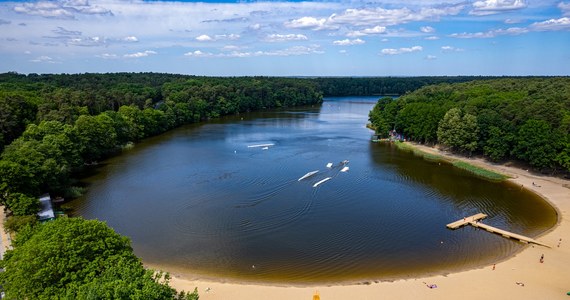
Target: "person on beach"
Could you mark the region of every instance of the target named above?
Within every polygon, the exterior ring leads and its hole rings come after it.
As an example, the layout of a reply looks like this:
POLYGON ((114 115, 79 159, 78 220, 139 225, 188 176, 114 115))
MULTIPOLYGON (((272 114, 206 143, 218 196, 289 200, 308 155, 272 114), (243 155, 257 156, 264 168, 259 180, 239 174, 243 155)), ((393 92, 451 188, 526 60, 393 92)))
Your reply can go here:
POLYGON ((540 263, 543 263, 544 261, 544 254, 542 254, 540 258, 540 263))

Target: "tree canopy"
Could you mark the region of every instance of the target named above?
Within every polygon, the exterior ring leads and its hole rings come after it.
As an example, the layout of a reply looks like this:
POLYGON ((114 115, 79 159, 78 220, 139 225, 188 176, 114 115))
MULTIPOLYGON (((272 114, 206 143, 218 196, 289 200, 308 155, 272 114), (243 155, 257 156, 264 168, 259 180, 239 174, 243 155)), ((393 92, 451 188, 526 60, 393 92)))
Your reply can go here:
MULTIPOLYGON (((180 295, 168 285, 168 275, 145 269, 139 259, 134 255, 128 239, 116 233, 103 222, 78 218, 62 218, 35 226, 31 233, 17 236, 16 248, 7 252, 1 264, 5 271, 0 273, 0 277, 7 299, 175 299, 180 295)), ((186 299, 198 299, 196 294, 190 294, 186 299)))
POLYGON ((536 78, 503 78, 451 84, 442 84, 424 87, 394 100, 388 98, 380 99, 370 114, 370 120, 379 135, 388 136, 388 130, 394 129, 410 140, 432 144, 439 143, 457 152, 482 154, 494 161, 513 159, 522 161, 539 170, 561 170, 570 171, 570 77, 555 78, 536 78))

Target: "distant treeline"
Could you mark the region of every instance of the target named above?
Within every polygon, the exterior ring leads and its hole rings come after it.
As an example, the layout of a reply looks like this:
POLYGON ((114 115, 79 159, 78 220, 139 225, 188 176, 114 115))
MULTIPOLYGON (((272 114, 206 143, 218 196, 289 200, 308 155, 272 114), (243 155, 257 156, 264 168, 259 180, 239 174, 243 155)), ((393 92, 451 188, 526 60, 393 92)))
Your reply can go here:
POLYGON ((559 170, 570 171, 570 77, 550 78, 505 78, 453 84, 443 84, 424 87, 397 99, 387 98, 380 99, 370 114, 370 120, 379 135, 387 137, 392 129, 403 135, 409 140, 432 144, 438 143, 454 151, 466 154, 482 154, 495 162, 513 159, 523 161, 538 170, 559 170))
POLYGON ((494 78, 497 77, 464 76, 425 76, 421 77, 330 77, 312 78, 311 80, 316 82, 324 96, 359 96, 382 95, 401 95, 418 89, 424 86, 445 83, 455 83, 494 78))

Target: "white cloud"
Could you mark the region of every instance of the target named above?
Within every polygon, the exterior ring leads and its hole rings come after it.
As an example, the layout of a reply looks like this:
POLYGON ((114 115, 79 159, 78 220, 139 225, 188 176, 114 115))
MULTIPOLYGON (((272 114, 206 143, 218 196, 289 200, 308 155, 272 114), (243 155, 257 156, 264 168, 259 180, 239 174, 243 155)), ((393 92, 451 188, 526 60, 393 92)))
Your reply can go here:
POLYGON ((214 39, 208 35, 202 34, 204 35, 201 35, 195 38, 196 40, 201 41, 213 41, 214 39))
POLYGON ((423 51, 423 47, 419 46, 412 46, 414 47, 406 48, 401 48, 397 49, 393 48, 386 48, 381 50, 380 54, 385 55, 396 55, 400 54, 416 52, 423 51))
POLYGON ((430 37, 426 37, 425 40, 437 40, 441 39, 437 36, 428 36, 430 37))
POLYGON ((449 35, 450 37, 467 39, 474 38, 492 38, 503 35, 518 35, 530 32, 527 28, 516 27, 512 27, 507 29, 502 29, 492 30, 484 32, 469 33, 463 32, 465 33, 456 33, 449 35))
POLYGON ((143 52, 138 52, 130 54, 125 54, 124 57, 127 58, 135 58, 148 57, 146 56, 157 54, 157 52, 149 50, 147 50, 143 52))
POLYGON ((248 28, 252 30, 257 30, 261 29, 261 25, 259 23, 255 23, 257 24, 250 25, 248 28))
POLYGON ((227 45, 225 46, 220 50, 225 51, 234 51, 244 48, 239 46, 233 45, 227 45))
POLYGON ((220 35, 215 35, 215 40, 236 40, 240 38, 241 36, 237 34, 232 34, 226 35, 228 34, 224 34, 220 35))
POLYGON ((555 19, 551 19, 546 21, 541 22, 537 22, 532 24, 528 27, 535 31, 551 31, 570 30, 570 17, 562 17, 564 18, 555 19))
POLYGON ((54 59, 48 56, 40 56, 34 59, 30 60, 31 62, 40 63, 57 63, 54 59))
POLYGON ((519 19, 513 19, 509 18, 505 20, 504 23, 507 24, 515 24, 522 23, 523 21, 519 19))
POLYGON ((198 41, 205 42, 221 40, 236 40, 240 38, 240 35, 236 34, 226 34, 216 35, 213 37, 210 36, 206 34, 203 34, 195 38, 198 41))
POLYGON ((126 36, 128 37, 124 37, 123 40, 123 41, 130 42, 138 42, 138 38, 134 36, 126 36))
POLYGON ((484 0, 482 1, 477 1, 472 4, 473 9, 469 13, 472 15, 480 15, 478 16, 495 14, 510 11, 522 9, 528 7, 524 0, 484 0))
POLYGON ((372 28, 367 28, 362 30, 358 30, 352 31, 347 34, 347 36, 352 37, 356 37, 365 36, 369 35, 382 34, 386 32, 386 27, 384 26, 379 26, 379 25, 372 28))
POLYGON ((432 33, 436 31, 433 27, 429 26, 422 26, 421 28, 420 26, 420 31, 424 33, 432 33))
POLYGON ((314 54, 322 54, 325 52, 321 50, 319 45, 311 45, 309 46, 297 46, 291 47, 284 49, 273 50, 269 51, 265 51, 245 52, 233 51, 229 53, 217 53, 203 52, 199 50, 194 51, 183 54, 186 56, 195 57, 223 58, 245 58, 249 57, 272 56, 294 56, 314 54))
POLYGON ((86 1, 44 1, 23 3, 14 7, 14 11, 18 13, 29 15, 39 16, 47 18, 70 19, 74 19, 78 15, 82 14, 91 15, 112 15, 111 10, 96 6, 92 6, 86 1))
POLYGON ((198 57, 210 57, 214 56, 214 54, 207 52, 203 52, 199 50, 196 50, 192 52, 188 52, 184 54, 185 56, 198 57))
POLYGON ((343 49, 338 51, 340 52, 338 53, 343 54, 347 54, 347 50, 343 49))
POLYGON ((443 5, 436 7, 423 7, 418 10, 414 11, 408 8, 385 9, 381 7, 357 9, 346 9, 342 14, 332 14, 326 22, 327 23, 339 25, 364 26, 368 26, 372 24, 376 25, 389 26, 407 23, 415 21, 430 20, 439 20, 440 17, 450 15, 458 15, 464 7, 463 3, 455 5, 443 5))
POLYGON ((293 41, 297 41, 308 40, 307 36, 306 36, 302 34, 270 34, 266 36, 265 40, 269 42, 278 42, 293 41))
POLYGON ((321 50, 319 45, 311 45, 309 46, 295 46, 287 48, 282 50, 278 50, 263 52, 257 52, 255 53, 260 53, 262 55, 273 56, 293 56, 313 54, 321 54, 325 52, 321 50))
POLYGON ((103 46, 107 45, 107 43, 106 39, 101 37, 96 36, 94 37, 77 37, 71 38, 66 41, 66 45, 76 46, 87 47, 92 47, 103 46))
POLYGON ((570 15, 570 3, 560 2, 558 5, 558 7, 562 12, 564 16, 566 16, 570 15))
POLYGON ((298 29, 309 29, 318 30, 327 29, 326 25, 325 24, 327 20, 323 18, 319 19, 312 17, 301 17, 303 18, 294 19, 284 23, 285 27, 289 28, 298 29))
POLYGON ((461 48, 457 48, 452 46, 442 46, 441 49, 441 51, 445 53, 452 52, 460 52, 465 50, 461 48))
POLYGON ((360 39, 357 38, 357 39, 350 40, 350 39, 339 40, 333 41, 334 46, 335 45, 342 46, 357 45, 364 44, 365 42, 364 40, 360 39))
POLYGON ((387 42, 390 40, 386 38, 384 38, 380 40, 382 41, 380 42, 387 42))
POLYGON ((101 58, 106 59, 116 59, 119 57, 115 54, 104 53, 100 55, 97 55, 95 56, 101 58))
POLYGON ((428 55, 423 59, 429 60, 433 60, 437 59, 437 56, 432 55, 428 55))

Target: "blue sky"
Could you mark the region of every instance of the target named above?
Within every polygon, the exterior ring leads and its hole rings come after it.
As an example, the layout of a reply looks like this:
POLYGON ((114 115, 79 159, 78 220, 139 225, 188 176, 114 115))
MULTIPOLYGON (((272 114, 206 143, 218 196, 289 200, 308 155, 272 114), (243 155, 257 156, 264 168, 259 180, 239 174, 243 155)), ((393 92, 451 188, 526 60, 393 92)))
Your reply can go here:
POLYGON ((489 0, 467 1, 444 0, 328 1, 204 1, 74 0, 50 1, 0 1, 0 72, 39 73, 132 72, 160 72, 220 76, 262 75, 277 76, 405 76, 428 75, 570 75, 570 1, 532 0, 489 0))

